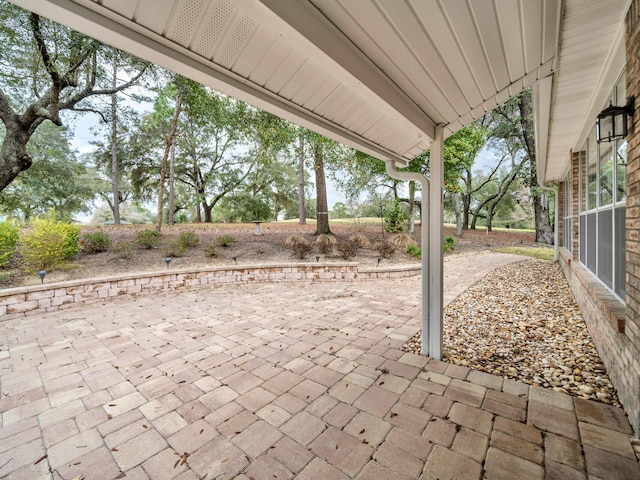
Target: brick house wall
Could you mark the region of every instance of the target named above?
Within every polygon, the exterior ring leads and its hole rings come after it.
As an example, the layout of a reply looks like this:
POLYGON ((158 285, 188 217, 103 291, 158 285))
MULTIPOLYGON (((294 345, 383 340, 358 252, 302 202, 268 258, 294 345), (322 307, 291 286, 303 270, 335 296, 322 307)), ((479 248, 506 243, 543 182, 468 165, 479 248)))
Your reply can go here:
POLYGON ((628 98, 635 96, 636 114, 628 121, 627 174, 626 226, 626 258, 627 268, 626 277, 627 313, 630 320, 636 327, 640 327, 640 110, 638 106, 640 95, 640 0, 635 0, 632 4, 627 16, 626 52, 627 64, 627 94, 628 98))
POLYGON ((634 0, 626 16, 626 89, 628 98, 635 97, 636 114, 628 120, 626 176, 627 180, 625 219, 625 247, 626 263, 625 302, 622 302, 579 262, 578 209, 580 160, 585 152, 571 152, 572 215, 572 251, 560 250, 560 263, 602 360, 617 391, 622 404, 629 416, 629 420, 634 429, 636 438, 640 438, 640 101, 640 0, 634 0))
MULTIPOLYGON (((631 370, 628 375, 635 377, 632 382, 636 390, 628 393, 636 399, 636 418, 640 407, 640 340, 640 107, 640 0, 634 0, 631 5, 626 18, 626 42, 627 98, 635 98, 635 113, 628 123, 629 132, 627 138, 627 189, 625 230, 626 252, 626 313, 627 318, 626 333, 628 340, 628 357, 632 358, 628 366, 631 370)), ((633 426, 638 434, 638 422, 633 426)))

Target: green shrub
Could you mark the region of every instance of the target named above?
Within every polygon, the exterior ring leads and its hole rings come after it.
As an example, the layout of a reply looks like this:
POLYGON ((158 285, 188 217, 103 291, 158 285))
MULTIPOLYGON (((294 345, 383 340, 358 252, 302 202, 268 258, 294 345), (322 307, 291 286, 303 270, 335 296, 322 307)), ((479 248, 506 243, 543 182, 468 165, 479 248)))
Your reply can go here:
POLYGON ((454 236, 449 235, 444 238, 443 250, 444 252, 445 253, 451 250, 454 250, 456 245, 456 240, 454 236))
POLYGON ((217 248, 215 243, 211 242, 207 242, 203 247, 204 253, 207 258, 214 258, 218 256, 217 248))
POLYGON ((132 242, 126 241, 120 241, 112 246, 111 251, 117 256, 122 259, 130 259, 133 257, 134 245, 132 242))
POLYGON ((348 260, 355 257, 357 255, 359 248, 359 243, 355 240, 349 240, 342 242, 338 243, 336 248, 340 255, 344 260, 348 260))
POLYGON ((216 238, 216 244, 221 247, 226 247, 230 246, 234 241, 235 243, 235 239, 232 235, 228 234, 224 234, 219 236, 216 238))
POLYGON ((403 230, 403 226, 408 220, 408 215, 406 211, 397 199, 395 199, 392 208, 387 211, 385 215, 385 230, 389 232, 400 232, 403 230))
POLYGON ((200 242, 200 238, 196 233, 188 231, 180 232, 178 239, 181 245, 187 248, 192 248, 197 246, 200 242))
POLYGON ((422 253, 421 248, 414 244, 413 245, 409 245, 406 249, 406 253, 413 256, 417 258, 422 258, 422 253))
POLYGON ((82 251, 88 254, 93 254, 107 251, 111 246, 111 241, 107 233, 100 231, 96 231, 98 232, 85 233, 80 241, 82 245, 82 251))
POLYGON ((321 254, 328 255, 332 253, 334 248, 336 244, 336 239, 333 235, 325 234, 320 234, 317 238, 315 243, 318 249, 321 254))
POLYGON ((22 258, 24 271, 28 273, 34 273, 42 269, 49 270, 75 257, 79 252, 79 228, 72 224, 52 219, 40 219, 33 221, 31 230, 22 236, 20 243, 20 251, 22 258))
POLYGON ((348 237, 348 241, 352 241, 356 243, 359 249, 370 247, 371 243, 369 239, 366 235, 360 233, 356 233, 348 237))
POLYGON ((137 232, 136 236, 136 240, 137 244, 140 248, 147 249, 157 248, 160 243, 161 233, 155 230, 151 229, 145 229, 137 232))
POLYGON ((390 258, 396 250, 396 246, 389 240, 385 240, 375 245, 375 249, 378 253, 380 257, 385 258, 390 258))
POLYGON ((164 246, 163 251, 165 257, 182 257, 186 253, 188 249, 186 245, 178 238, 170 241, 164 246))
POLYGON ((11 222, 5 221, 0 223, 0 268, 4 268, 8 266, 16 250, 19 238, 19 229, 11 222))

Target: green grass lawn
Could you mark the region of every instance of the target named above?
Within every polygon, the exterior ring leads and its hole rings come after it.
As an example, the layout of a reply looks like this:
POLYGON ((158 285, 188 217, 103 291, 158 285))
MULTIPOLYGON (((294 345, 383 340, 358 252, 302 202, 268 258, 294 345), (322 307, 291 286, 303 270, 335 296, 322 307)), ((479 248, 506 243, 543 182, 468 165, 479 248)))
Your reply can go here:
POLYGON ((507 253, 526 256, 540 259, 545 260, 553 260, 554 256, 554 249, 547 247, 529 247, 509 246, 507 247, 496 248, 495 251, 503 253, 507 253))

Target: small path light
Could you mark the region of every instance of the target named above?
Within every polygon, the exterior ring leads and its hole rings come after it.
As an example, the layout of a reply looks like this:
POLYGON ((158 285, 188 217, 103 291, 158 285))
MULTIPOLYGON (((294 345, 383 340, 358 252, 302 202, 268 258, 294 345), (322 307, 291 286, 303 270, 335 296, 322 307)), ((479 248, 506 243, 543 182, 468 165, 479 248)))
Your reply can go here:
POLYGON ((320 256, 321 255, 316 255, 315 258, 316 258, 316 262, 319 262, 320 256))
POLYGON ((231 258, 234 260, 235 264, 237 264, 237 262, 238 256, 236 255, 231 258))
POLYGON ((170 257, 166 257, 164 260, 166 264, 167 270, 169 267, 169 265, 171 261, 171 258, 170 257))
POLYGON ((48 273, 47 271, 43 270, 39 271, 38 270, 38 274, 41 280, 41 284, 43 284, 45 275, 48 273))
POLYGON ((378 256, 377 261, 376 267, 378 267, 382 260, 383 260, 380 256, 379 258, 378 256))

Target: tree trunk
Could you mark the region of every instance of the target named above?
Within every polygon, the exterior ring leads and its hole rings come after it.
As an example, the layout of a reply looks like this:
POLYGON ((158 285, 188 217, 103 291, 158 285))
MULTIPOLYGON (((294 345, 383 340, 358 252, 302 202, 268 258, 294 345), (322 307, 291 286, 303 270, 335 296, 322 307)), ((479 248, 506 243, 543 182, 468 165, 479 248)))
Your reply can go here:
MULTIPOLYGON (((22 171, 26 170, 32 166, 32 160, 26 150, 26 145, 31 135, 29 127, 21 125, 19 116, 9 113, 4 120, 6 129, 0 152, 0 191, 10 184, 18 175, 22 171)), ((0 90, 0 107, 3 103, 2 92, 0 90)), ((6 109, 10 108, 7 101, 6 109)))
POLYGON ((466 175, 465 182, 466 190, 463 196, 463 208, 462 229, 466 230, 469 229, 469 219, 471 204, 472 176, 471 170, 467 170, 466 175))
MULTIPOLYGON (((549 202, 546 194, 543 193, 533 194, 535 228, 536 234, 535 241, 538 243, 543 243, 549 245, 554 245, 554 234, 552 224, 550 220, 549 202)), ((535 181, 536 187, 532 187, 532 193, 538 188, 535 181)))
POLYGON ((531 164, 530 190, 533 198, 534 212, 534 219, 536 234, 535 241, 539 243, 545 243, 553 246, 554 241, 553 227, 550 221, 548 202, 544 193, 540 191, 540 186, 537 180, 535 142, 532 108, 531 90, 527 90, 520 95, 519 100, 520 118, 524 140, 531 164))
POLYGON ((202 205, 204 212, 204 222, 207 223, 211 223, 212 221, 212 212, 214 205, 214 204, 209 205, 204 202, 203 201, 202 205))
POLYGON ((392 187, 393 197, 395 200, 399 200, 398 187, 399 182, 398 180, 392 179, 392 187))
POLYGON ((156 229, 160 233, 162 225, 163 206, 164 196, 164 188, 169 152, 175 138, 177 130, 178 120, 181 108, 181 96, 179 92, 176 99, 176 105, 172 121, 170 132, 165 145, 165 148, 161 166, 158 194, 157 220, 156 229))
MULTIPOLYGON (((114 92, 111 96, 111 174, 113 201, 113 205, 112 207, 114 219, 114 225, 120 225, 120 206, 118 160, 117 155, 117 94, 114 92)), ((115 90, 117 86, 117 64, 114 57, 113 68, 112 86, 115 90)))
POLYGON ((326 182, 324 170, 324 152, 321 144, 316 144, 313 149, 314 161, 314 167, 316 186, 316 195, 317 193, 316 203, 317 225, 315 235, 326 234, 331 234, 329 224, 328 205, 326 187, 326 182))
POLYGON ((472 212, 472 219, 470 227, 470 229, 475 230, 476 228, 476 223, 480 213, 479 209, 477 212, 472 212))
POLYGON ((456 231, 455 235, 458 237, 462 237, 463 226, 462 221, 462 213, 461 209, 462 207, 461 194, 458 192, 452 194, 452 198, 454 205, 455 214, 456 222, 456 231))
POLYGON ((171 145, 169 163, 169 187, 168 204, 167 225, 174 225, 175 201, 175 140, 171 145))
POLYGON ((299 212, 299 224, 306 224, 305 197, 304 164, 304 136, 300 134, 299 141, 299 148, 298 171, 298 190, 299 212))
POLYGON ((415 181, 409 181, 409 207, 408 211, 409 223, 409 234, 413 234, 415 229, 415 181))
POLYGON ((487 232, 491 232, 492 230, 493 207, 493 205, 492 204, 492 207, 488 209, 487 213, 486 222, 486 226, 487 232))

